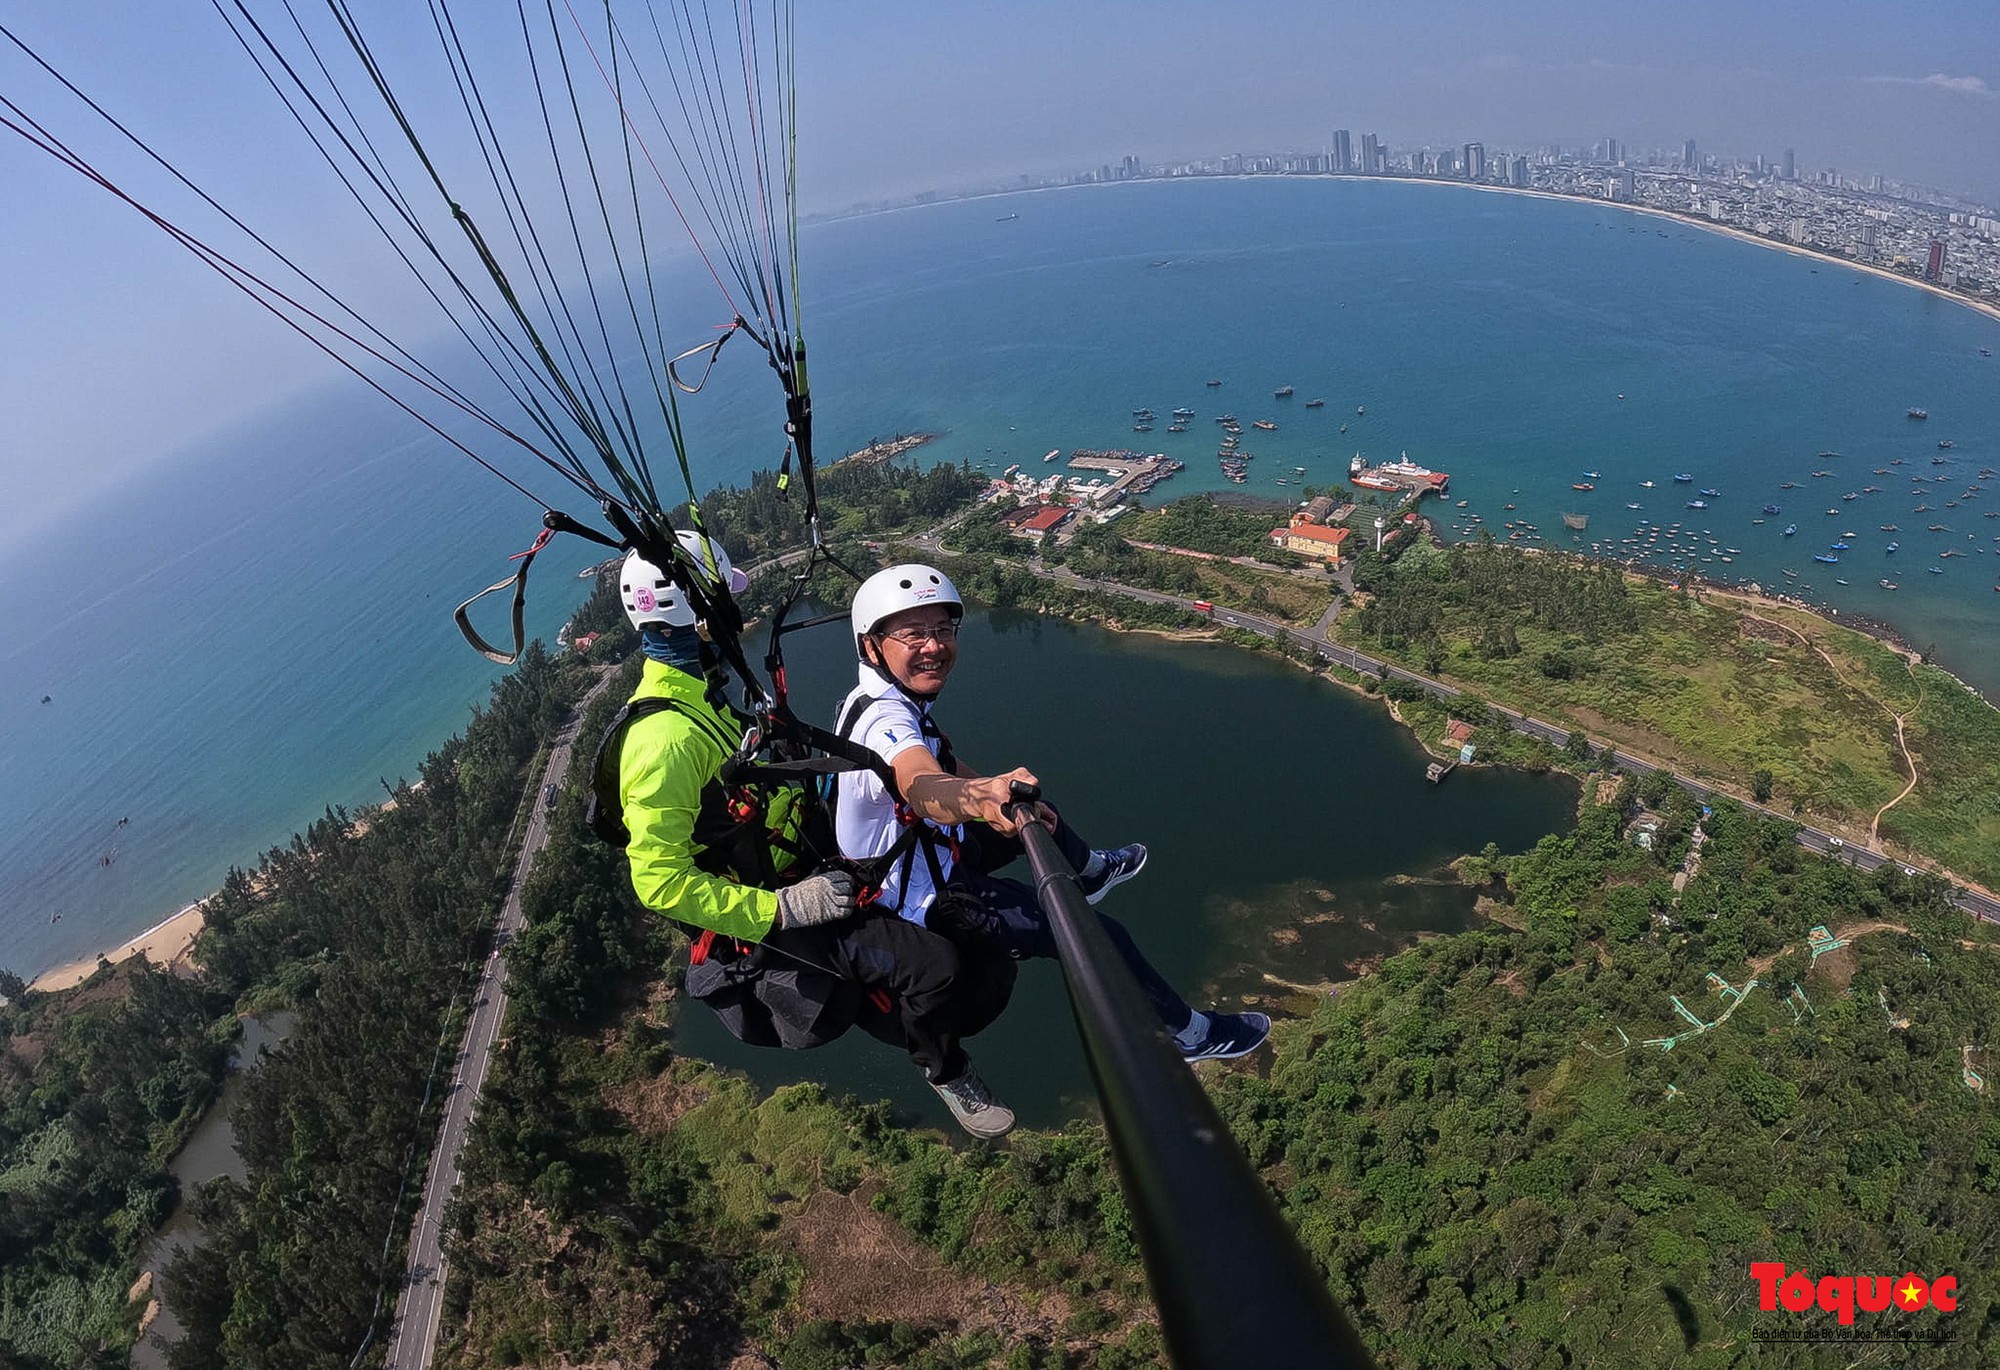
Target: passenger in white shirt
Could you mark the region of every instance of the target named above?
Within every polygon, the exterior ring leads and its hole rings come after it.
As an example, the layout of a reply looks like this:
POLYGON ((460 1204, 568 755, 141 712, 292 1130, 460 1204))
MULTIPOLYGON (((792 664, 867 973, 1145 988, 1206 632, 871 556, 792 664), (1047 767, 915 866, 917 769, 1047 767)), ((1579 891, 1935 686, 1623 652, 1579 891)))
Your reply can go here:
MULTIPOLYGON (((840 707, 837 730, 881 756, 895 776, 895 793, 870 771, 846 772, 840 779, 835 828, 843 856, 879 867, 874 901, 954 939, 970 954, 979 947, 997 948, 1015 959, 1056 957, 1053 933, 1030 888, 992 874, 1022 855, 1017 826, 1009 816, 1013 782, 1039 783, 1026 768, 984 777, 955 756, 930 712, 956 663, 963 602, 947 577, 927 565, 901 565, 871 576, 856 593, 851 615, 859 661, 859 683, 840 707)), ((1195 1013, 1148 961, 1120 922, 1100 914, 1102 925, 1188 1060, 1235 1058, 1256 1049, 1269 1033, 1269 1018, 1261 1013, 1195 1013)), ((1143 869, 1147 854, 1143 845, 1094 851, 1047 805, 1037 805, 1037 818, 1050 829, 1091 904, 1143 869)))

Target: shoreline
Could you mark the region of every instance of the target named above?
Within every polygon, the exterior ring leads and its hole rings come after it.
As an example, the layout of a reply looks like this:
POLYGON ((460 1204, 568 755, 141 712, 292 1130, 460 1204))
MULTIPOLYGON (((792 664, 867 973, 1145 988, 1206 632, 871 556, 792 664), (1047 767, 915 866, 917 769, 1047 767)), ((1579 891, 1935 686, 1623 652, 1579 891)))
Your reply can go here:
POLYGON ((142 956, 158 968, 167 969, 187 962, 195 939, 205 925, 205 907, 208 899, 204 898, 186 906, 116 947, 60 964, 36 976, 27 987, 31 990, 48 993, 74 988, 95 974, 101 962, 117 964, 136 956, 142 956))
MULTIPOLYGON (((1625 211, 1667 219, 1738 241, 1848 268, 1922 290, 1943 299, 1953 301, 2000 323, 2000 301, 1985 300, 1882 267, 1775 239, 1684 212, 1628 202, 1530 188, 1414 176, 1327 172, 1311 173, 1242 172, 1196 176, 1155 176, 1115 184, 1134 185, 1243 180, 1360 181, 1413 185, 1511 195, 1625 211)), ((927 202, 828 215, 816 222, 833 223, 972 202, 1041 194, 1104 188, 1104 182, 979 191, 927 202)))

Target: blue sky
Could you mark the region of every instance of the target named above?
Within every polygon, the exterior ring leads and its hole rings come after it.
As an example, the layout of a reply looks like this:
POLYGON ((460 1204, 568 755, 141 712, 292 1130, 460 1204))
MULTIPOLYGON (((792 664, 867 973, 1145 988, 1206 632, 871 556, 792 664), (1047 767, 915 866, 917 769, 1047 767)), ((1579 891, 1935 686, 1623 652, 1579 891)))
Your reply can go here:
MULTIPOLYGON (((1618 6, 1597 0, 1410 0, 1394 5, 1140 3, 1136 0, 974 6, 889 0, 799 1, 801 193, 807 210, 1098 164, 1130 152, 1149 159, 1251 150, 1324 148, 1333 127, 1378 132, 1391 143, 1573 144, 1614 135, 1636 147, 1675 146, 1686 136, 1722 155, 1796 149, 1801 166, 1901 176, 2000 203, 2000 5, 1990 0, 1763 0, 1618 6)), ((132 212, 3 131, 0 138, 0 251, 9 275, 0 303, 0 534, 11 535, 61 516, 103 486, 333 375, 325 359, 277 327, 132 212)), ((364 247, 324 172, 293 151, 272 100, 208 6, 184 0, 12 0, 0 20, 219 195, 319 268, 364 272, 364 247)), ((114 147, 8 47, 0 51, 0 92, 107 157, 114 147)), ((424 13, 415 0, 355 0, 364 23, 392 42, 424 13)), ((403 306, 385 281, 371 305, 392 320, 403 306)), ((457 15, 471 28, 500 11, 484 4, 457 15)))

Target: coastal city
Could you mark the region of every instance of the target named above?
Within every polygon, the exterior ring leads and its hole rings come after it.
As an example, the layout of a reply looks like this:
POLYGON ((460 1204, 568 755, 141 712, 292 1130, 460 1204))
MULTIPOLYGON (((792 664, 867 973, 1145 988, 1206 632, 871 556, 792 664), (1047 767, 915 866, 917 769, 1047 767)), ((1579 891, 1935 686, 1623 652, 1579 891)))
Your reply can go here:
MULTIPOLYGON (((1989 304, 2000 303, 2000 209, 1879 175, 1863 176, 1801 166, 1793 150, 1745 158, 1707 153, 1691 139, 1672 149, 1636 149, 1614 135, 1587 146, 1546 145, 1516 150, 1472 141, 1448 147, 1389 145, 1374 134, 1338 129, 1322 151, 1250 154, 1150 163, 1133 156, 1072 174, 1020 178, 966 195, 1088 184, 1252 175, 1365 177, 1464 184, 1616 203, 1666 213, 1906 276, 1989 304)), ((953 199, 964 195, 929 192, 913 197, 916 204, 953 199)))

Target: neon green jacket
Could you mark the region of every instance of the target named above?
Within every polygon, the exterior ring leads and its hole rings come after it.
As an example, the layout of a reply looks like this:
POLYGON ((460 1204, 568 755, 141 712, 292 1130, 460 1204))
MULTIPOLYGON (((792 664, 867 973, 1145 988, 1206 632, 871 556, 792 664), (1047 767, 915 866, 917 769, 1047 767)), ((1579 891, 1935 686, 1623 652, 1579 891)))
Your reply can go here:
POLYGON ((745 941, 761 941, 776 923, 777 895, 697 868, 696 859, 706 850, 693 834, 705 800, 712 806, 722 801, 717 775, 741 738, 741 726, 707 702, 704 682, 684 671, 648 659, 633 698, 667 697, 688 713, 662 709, 635 720, 627 727, 619 759, 619 793, 623 820, 631 836, 626 851, 634 889, 644 906, 685 923, 745 941))

